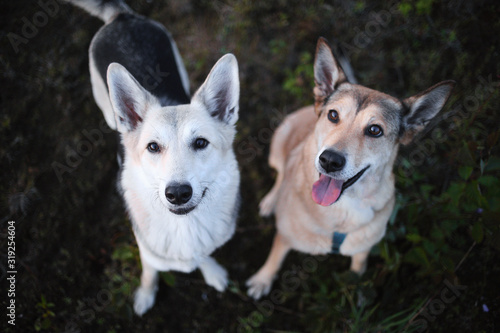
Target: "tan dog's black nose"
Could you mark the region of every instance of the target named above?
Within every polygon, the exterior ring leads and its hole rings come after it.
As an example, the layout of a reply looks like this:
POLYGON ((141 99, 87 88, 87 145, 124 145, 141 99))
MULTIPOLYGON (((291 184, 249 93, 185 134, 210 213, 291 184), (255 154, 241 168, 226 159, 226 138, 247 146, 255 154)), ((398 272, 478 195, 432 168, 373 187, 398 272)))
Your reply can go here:
POLYGON ((336 152, 328 150, 326 150, 320 155, 319 160, 320 164, 327 173, 339 171, 343 169, 345 165, 346 161, 345 157, 342 155, 336 152))
POLYGON ((189 184, 172 183, 167 187, 165 191, 165 195, 168 201, 172 204, 177 205, 181 205, 187 203, 191 198, 193 193, 192 188, 189 184))

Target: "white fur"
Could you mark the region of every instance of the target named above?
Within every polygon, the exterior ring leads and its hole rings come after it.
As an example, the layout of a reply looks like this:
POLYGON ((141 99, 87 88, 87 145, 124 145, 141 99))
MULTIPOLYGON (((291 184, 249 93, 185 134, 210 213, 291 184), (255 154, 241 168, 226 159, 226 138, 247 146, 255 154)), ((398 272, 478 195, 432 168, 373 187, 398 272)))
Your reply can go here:
POLYGON ((176 44, 171 35, 167 30, 166 32, 171 42, 172 49, 174 54, 174 56, 179 72, 182 84, 187 96, 190 96, 190 87, 189 78, 185 67, 183 61, 176 44))
POLYGON ((112 64, 108 71, 108 84, 110 88, 110 99, 118 121, 118 129, 122 134, 122 141, 125 148, 125 157, 122 175, 120 180, 124 198, 131 218, 143 265, 141 284, 135 295, 134 308, 138 315, 145 313, 154 303, 157 281, 156 272, 174 270, 184 272, 190 272, 199 267, 207 283, 222 292, 227 284, 227 272, 209 254, 229 240, 234 234, 240 177, 236 159, 232 147, 235 132, 233 119, 237 119, 237 108, 239 97, 239 85, 236 58, 228 54, 217 63, 204 84, 195 95, 191 104, 166 107, 161 107, 154 97, 145 91, 121 65, 112 64), (196 207, 186 215, 177 215, 170 211, 177 208, 165 198, 165 188, 173 182, 189 183, 194 191, 192 197, 185 206, 196 207), (220 103, 234 107, 236 111, 222 120, 211 115, 209 110, 217 107, 214 94, 218 95, 220 103), (127 108, 130 104, 142 119, 137 125, 127 121, 127 108), (209 141, 208 147, 201 150, 192 149, 192 144, 199 137, 209 141), (160 153, 151 153, 147 148, 148 144, 154 141, 161 147, 160 153), (223 79, 217 76, 231 74, 223 79))
MULTIPOLYGON (((94 97, 103 114, 108 125, 120 133, 125 152, 119 184, 130 216, 140 253, 142 267, 141 284, 134 294, 134 310, 140 317, 154 305, 158 286, 158 272, 171 270, 189 272, 199 267, 207 284, 222 292, 227 286, 228 276, 226 270, 210 257, 211 253, 230 239, 234 232, 239 202, 239 190, 240 176, 232 145, 236 131, 234 125, 238 119, 239 99, 239 80, 237 59, 231 54, 223 56, 213 68, 204 83, 195 94, 190 104, 169 106, 168 101, 176 101, 178 96, 172 96, 165 90, 162 102, 143 87, 120 63, 110 63, 107 74, 107 87, 96 66, 96 61, 100 55, 94 47, 95 36, 89 51, 91 80, 94 97), (186 202, 167 200, 166 188, 176 184, 189 185, 193 193, 186 202), (199 148, 195 143, 201 139, 208 141, 208 146, 199 148), (153 141, 160 149, 149 149, 153 141)), ((109 23, 120 13, 132 11, 122 0, 107 1, 97 0, 67 0, 109 23)), ((168 31, 160 23, 152 22, 162 29, 170 40, 182 87, 189 97, 189 80, 176 45, 168 31)), ((129 61, 140 61, 144 50, 131 50, 134 58, 129 61)))
POLYGON ((106 84, 99 73, 95 65, 95 62, 92 53, 92 43, 91 43, 89 55, 89 64, 91 83, 93 95, 97 105, 102 110, 105 120, 107 124, 111 129, 116 130, 116 122, 115 117, 111 103, 109 97, 106 84))
POLYGON ((105 22, 105 23, 109 23, 116 15, 122 12, 131 12, 131 10, 123 1, 119 0, 114 1, 106 3, 106 2, 98 0, 65 0, 85 10, 94 16, 99 18, 105 22))

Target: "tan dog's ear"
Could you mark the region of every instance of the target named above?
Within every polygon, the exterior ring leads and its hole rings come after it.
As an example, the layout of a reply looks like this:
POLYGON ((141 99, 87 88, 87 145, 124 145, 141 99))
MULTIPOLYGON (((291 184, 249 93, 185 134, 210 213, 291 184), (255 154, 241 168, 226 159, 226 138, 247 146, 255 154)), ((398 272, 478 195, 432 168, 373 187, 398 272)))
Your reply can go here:
POLYGON ((422 131, 432 118, 436 116, 443 107, 449 97, 452 90, 455 85, 455 81, 450 80, 439 83, 431 87, 426 90, 408 98, 403 101, 403 104, 407 107, 407 111, 403 118, 400 138, 400 142, 404 145, 409 144, 415 137, 418 133, 422 131))
POLYGON ((343 71, 334 57, 331 50, 328 45, 326 39, 320 37, 317 44, 314 66, 314 70, 315 86, 314 90, 315 100, 315 110, 318 114, 321 105, 335 90, 340 83, 347 81, 343 71))

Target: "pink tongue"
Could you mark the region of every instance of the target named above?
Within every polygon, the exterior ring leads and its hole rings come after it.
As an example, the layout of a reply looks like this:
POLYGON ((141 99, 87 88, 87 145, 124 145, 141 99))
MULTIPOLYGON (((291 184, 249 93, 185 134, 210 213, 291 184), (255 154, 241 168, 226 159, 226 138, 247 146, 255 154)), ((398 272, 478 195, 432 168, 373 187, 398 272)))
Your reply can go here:
POLYGON ((318 204, 324 206, 329 206, 336 202, 340 195, 343 181, 334 179, 324 175, 321 175, 318 181, 313 184, 312 195, 313 200, 318 204))

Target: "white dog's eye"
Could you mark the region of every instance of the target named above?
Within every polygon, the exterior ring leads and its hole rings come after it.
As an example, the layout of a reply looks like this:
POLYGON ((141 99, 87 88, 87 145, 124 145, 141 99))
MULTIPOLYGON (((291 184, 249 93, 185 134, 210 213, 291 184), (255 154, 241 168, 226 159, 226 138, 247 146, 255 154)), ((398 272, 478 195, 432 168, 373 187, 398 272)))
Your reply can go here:
POLYGON ((155 142, 150 142, 147 147, 148 151, 152 153, 156 153, 160 152, 160 149, 159 145, 155 142))
POLYGON ((381 127, 378 125, 371 125, 366 128, 366 134, 372 137, 379 137, 383 135, 383 131, 381 127))
POLYGON ((202 138, 197 138, 193 143, 193 148, 196 150, 201 150, 207 147, 209 143, 206 139, 202 138))

